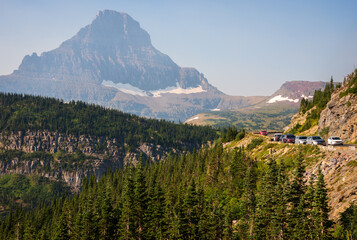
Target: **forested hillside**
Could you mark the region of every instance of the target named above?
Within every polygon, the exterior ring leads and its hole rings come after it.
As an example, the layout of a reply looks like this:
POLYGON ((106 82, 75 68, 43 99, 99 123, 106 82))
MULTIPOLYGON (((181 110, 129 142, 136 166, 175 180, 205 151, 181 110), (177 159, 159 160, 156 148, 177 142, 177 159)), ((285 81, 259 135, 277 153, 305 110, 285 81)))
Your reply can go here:
POLYGON ((84 177, 94 175, 98 179, 107 172, 124 166, 125 162, 131 161, 136 164, 140 155, 144 156, 147 162, 158 162, 171 152, 176 153, 190 152, 214 140, 218 137, 216 130, 210 127, 199 127, 159 120, 149 119, 98 106, 86 104, 82 102, 72 102, 66 103, 57 99, 15 94, 0 94, 0 214, 5 213, 15 206, 30 208, 41 202, 47 202, 70 188, 72 192, 78 191, 84 177))
POLYGON ((164 161, 142 167, 141 163, 135 168, 128 164, 125 169, 109 173, 97 182, 93 177, 83 182, 82 191, 73 197, 64 196, 48 206, 42 206, 33 211, 28 212, 18 209, 0 224, 0 238, 5 239, 322 239, 356 237, 356 208, 352 205, 342 216, 340 225, 334 225, 328 218, 329 207, 323 175, 319 169, 317 176, 312 175, 307 186, 304 182, 305 163, 303 151, 297 156, 291 159, 292 166, 288 167, 283 162, 271 158, 264 161, 256 161, 249 156, 251 151, 258 144, 253 144, 249 149, 237 148, 230 151, 225 150, 218 142, 213 148, 205 148, 193 153, 180 156, 171 155, 164 161))
POLYGON ((217 137, 216 133, 211 127, 194 127, 189 125, 177 124, 162 120, 147 119, 118 111, 94 105, 90 105, 79 101, 66 103, 58 99, 15 94, 8 94, 0 93, 0 132, 22 131, 33 130, 46 130, 78 136, 82 135, 113 138, 117 139, 119 145, 137 146, 141 143, 145 142, 172 148, 185 149, 192 149, 217 137))

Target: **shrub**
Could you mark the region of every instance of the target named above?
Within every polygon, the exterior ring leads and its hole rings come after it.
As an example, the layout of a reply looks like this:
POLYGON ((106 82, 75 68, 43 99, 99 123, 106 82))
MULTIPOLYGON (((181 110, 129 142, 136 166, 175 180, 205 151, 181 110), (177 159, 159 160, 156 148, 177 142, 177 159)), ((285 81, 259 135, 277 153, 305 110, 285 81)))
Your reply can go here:
POLYGON ((357 167, 357 161, 353 160, 351 161, 349 161, 346 165, 349 167, 357 167))
POLYGON ((319 133, 319 134, 323 136, 327 136, 329 132, 329 127, 326 127, 322 129, 319 133))
POLYGON ((252 150, 258 146, 261 145, 264 140, 261 138, 256 138, 252 140, 251 143, 250 142, 247 146, 247 150, 252 150))

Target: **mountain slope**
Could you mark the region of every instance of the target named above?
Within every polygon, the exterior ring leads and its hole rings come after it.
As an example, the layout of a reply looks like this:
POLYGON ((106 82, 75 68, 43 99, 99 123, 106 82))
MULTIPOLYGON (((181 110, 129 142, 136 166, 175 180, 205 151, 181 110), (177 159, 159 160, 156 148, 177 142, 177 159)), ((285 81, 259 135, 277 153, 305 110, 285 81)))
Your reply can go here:
POLYGON ((95 173, 99 177, 105 174, 110 169, 115 169, 121 167, 130 162, 136 164, 140 159, 142 153, 142 161, 154 162, 159 161, 170 153, 180 153, 197 149, 208 142, 217 138, 217 134, 214 129, 207 127, 197 127, 181 124, 176 124, 162 120, 152 120, 93 105, 89 105, 82 102, 75 102, 65 103, 56 99, 0 93, 0 153, 4 154, 0 161, 0 175, 7 174, 38 174, 56 180, 62 180, 78 191, 82 178, 95 173))
POLYGON ((352 142, 357 143, 357 78, 357 69, 354 72, 347 76, 344 85, 339 89, 338 89, 332 94, 331 99, 327 104, 326 108, 321 112, 318 123, 319 132, 328 130, 328 136, 338 136, 342 138, 345 142, 352 142))

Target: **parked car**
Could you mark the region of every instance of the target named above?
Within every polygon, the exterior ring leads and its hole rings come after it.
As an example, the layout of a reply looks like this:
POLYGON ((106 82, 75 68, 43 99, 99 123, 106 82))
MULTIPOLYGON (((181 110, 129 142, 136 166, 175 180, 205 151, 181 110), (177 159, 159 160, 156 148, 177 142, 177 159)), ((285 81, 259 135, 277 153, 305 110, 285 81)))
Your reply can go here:
POLYGON ((307 144, 314 145, 324 145, 326 144, 324 139, 323 139, 319 136, 311 136, 307 138, 307 144))
POLYGON ((284 135, 279 133, 278 134, 274 134, 273 140, 275 141, 279 141, 282 136, 284 135))
POLYGON ((295 140, 295 144, 306 144, 307 140, 307 137, 305 136, 296 136, 295 140))
POLYGON ((343 145, 343 141, 342 140, 340 137, 332 136, 330 138, 329 136, 327 143, 328 141, 328 145, 343 145))
POLYGON ((282 142, 285 143, 295 143, 295 135, 291 134, 285 134, 282 138, 282 142))
POLYGON ((267 136, 267 131, 265 130, 261 130, 260 133, 260 135, 267 136))

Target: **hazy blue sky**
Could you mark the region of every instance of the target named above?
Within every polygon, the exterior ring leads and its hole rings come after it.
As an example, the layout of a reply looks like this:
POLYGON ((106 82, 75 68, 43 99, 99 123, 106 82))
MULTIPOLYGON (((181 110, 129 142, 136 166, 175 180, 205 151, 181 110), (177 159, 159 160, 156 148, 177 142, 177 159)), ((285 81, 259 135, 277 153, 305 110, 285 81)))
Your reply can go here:
POLYGON ((206 76, 209 82, 225 93, 232 95, 271 95, 283 82, 292 80, 329 81, 331 74, 336 81, 342 81, 344 76, 352 71, 357 64, 357 0, 351 0, 268 0, 255 1, 203 0, 149 0, 139 1, 101 0, 0 0, 0 75, 9 74, 18 67, 25 55, 35 52, 40 54, 58 47, 60 43, 76 34, 80 29, 91 22, 99 10, 109 9, 127 13, 137 20, 150 35, 154 46, 162 52, 168 55, 181 67, 195 67, 206 76))

